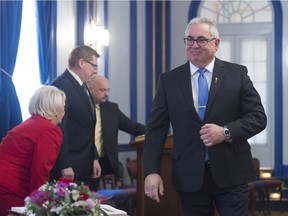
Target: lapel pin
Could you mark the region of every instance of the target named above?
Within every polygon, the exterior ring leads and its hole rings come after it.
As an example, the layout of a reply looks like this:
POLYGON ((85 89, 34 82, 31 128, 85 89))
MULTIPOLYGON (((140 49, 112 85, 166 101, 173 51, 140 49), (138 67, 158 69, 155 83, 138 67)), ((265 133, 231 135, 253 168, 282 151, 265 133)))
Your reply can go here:
POLYGON ((216 76, 215 79, 215 85, 217 82, 218 78, 216 76))

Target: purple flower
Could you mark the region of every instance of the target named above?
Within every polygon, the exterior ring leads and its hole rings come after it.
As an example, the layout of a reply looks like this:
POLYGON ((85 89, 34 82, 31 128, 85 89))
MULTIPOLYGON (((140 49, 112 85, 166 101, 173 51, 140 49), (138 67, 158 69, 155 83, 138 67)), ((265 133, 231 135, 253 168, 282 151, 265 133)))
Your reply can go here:
POLYGON ((29 197, 25 198, 25 205, 27 209, 36 215, 41 215, 44 213, 55 213, 58 215, 72 215, 77 212, 82 211, 90 215, 93 211, 93 213, 102 212, 100 208, 99 202, 97 200, 96 193, 90 191, 89 187, 85 186, 84 184, 78 185, 75 183, 67 181, 67 182, 60 181, 58 182, 48 182, 36 191, 32 192, 29 197))
POLYGON ((36 205, 42 206, 42 205, 45 201, 49 200, 48 194, 44 191, 33 191, 30 196, 31 200, 31 202, 38 204, 36 205))
POLYGON ((69 184, 70 183, 62 182, 58 182, 57 187, 58 188, 68 188, 69 184))
POLYGON ((54 188, 53 191, 53 193, 59 197, 64 197, 65 195, 65 190, 66 192, 65 188, 54 188))

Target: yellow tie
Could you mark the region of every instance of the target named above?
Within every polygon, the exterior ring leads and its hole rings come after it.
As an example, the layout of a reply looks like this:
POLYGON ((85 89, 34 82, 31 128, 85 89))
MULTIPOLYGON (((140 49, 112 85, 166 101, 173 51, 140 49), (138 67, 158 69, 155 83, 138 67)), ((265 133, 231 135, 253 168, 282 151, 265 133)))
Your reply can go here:
POLYGON ((100 108, 99 104, 97 104, 95 110, 96 108, 96 116, 97 122, 96 120, 95 137, 95 143, 98 153, 99 156, 102 157, 104 156, 103 147, 102 131, 101 122, 100 108))

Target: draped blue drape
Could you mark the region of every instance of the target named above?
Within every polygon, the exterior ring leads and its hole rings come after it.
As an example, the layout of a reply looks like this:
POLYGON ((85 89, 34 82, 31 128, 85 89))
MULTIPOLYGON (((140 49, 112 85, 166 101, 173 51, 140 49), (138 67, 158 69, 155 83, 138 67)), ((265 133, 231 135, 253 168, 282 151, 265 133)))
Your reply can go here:
POLYGON ((77 1, 76 6, 77 4, 77 18, 76 22, 77 26, 76 38, 77 42, 77 46, 85 44, 84 43, 84 33, 83 35, 86 20, 87 14, 86 8, 86 4, 89 4, 89 1, 88 3, 85 1, 77 1))
POLYGON ((20 106, 19 102, 13 82, 12 77, 14 70, 16 59, 20 35, 22 12, 22 1, 0 1, 0 33, 1 31, 0 40, 0 142, 7 132, 14 127, 22 122, 22 118, 20 106))
POLYGON ((57 70, 56 72, 57 62, 56 40, 57 14, 57 1, 36 1, 36 12, 37 28, 38 50, 39 61, 40 79, 41 84, 50 84, 53 79, 57 76, 57 70))

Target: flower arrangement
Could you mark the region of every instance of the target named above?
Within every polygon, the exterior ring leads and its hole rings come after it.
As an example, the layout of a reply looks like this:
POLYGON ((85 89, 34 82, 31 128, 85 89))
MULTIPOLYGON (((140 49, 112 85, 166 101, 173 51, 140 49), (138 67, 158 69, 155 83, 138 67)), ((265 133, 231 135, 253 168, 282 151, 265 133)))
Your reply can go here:
POLYGON ((96 193, 91 191, 90 191, 89 187, 84 185, 85 184, 78 185, 70 180, 61 178, 59 181, 44 184, 37 190, 31 193, 30 196, 25 198, 25 206, 28 211, 28 215, 30 213, 41 216, 67 216, 78 215, 101 216, 107 216, 107 214, 100 208, 100 204, 96 198, 96 193))

